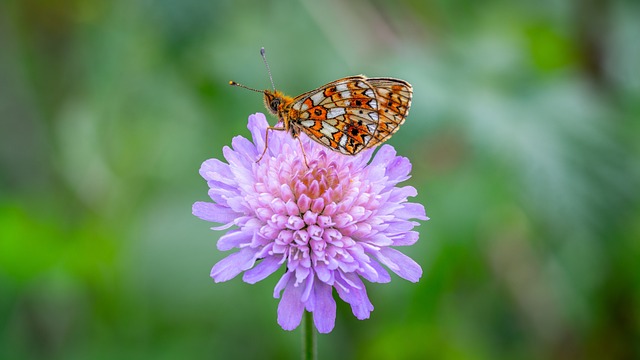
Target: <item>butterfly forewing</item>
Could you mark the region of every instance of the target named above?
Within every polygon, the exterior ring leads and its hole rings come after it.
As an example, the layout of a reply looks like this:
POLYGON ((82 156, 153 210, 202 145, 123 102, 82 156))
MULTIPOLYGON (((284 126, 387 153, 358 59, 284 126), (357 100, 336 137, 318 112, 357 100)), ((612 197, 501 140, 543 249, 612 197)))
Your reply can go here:
POLYGON ((289 114, 290 124, 309 135, 312 139, 341 153, 352 155, 386 140, 397 130, 407 114, 411 98, 411 86, 404 81, 390 78, 375 78, 369 79, 361 75, 357 75, 337 80, 312 91, 302 94, 294 99, 289 114))

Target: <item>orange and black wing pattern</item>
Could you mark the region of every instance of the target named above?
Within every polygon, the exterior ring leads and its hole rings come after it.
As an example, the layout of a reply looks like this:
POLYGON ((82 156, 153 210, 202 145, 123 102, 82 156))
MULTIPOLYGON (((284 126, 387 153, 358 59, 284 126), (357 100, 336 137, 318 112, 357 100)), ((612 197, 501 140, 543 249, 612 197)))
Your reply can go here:
POLYGON ((303 132, 318 143, 347 155, 354 155, 365 149, 372 147, 387 140, 405 120, 411 103, 412 87, 406 81, 390 78, 366 78, 363 74, 340 79, 294 98, 287 115, 291 126, 303 132))

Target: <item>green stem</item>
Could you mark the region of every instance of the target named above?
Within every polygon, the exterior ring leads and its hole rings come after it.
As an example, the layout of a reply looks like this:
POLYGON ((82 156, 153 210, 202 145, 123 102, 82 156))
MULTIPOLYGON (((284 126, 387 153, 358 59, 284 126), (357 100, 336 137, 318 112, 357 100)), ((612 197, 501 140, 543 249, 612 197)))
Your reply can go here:
POLYGON ((317 358, 316 337, 316 333, 314 328, 312 312, 304 311, 303 328, 303 360, 316 360, 317 358))

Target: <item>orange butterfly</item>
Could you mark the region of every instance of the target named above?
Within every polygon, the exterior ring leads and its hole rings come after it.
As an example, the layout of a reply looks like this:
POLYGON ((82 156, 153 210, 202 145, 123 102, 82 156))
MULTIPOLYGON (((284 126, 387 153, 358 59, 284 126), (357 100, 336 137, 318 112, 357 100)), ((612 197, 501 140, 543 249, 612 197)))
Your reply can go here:
MULTIPOLYGON (((332 150, 348 155, 354 155, 365 149, 373 147, 389 139, 405 121, 411 105, 412 87, 407 81, 393 78, 367 78, 363 74, 339 79, 293 98, 285 95, 281 92, 274 89, 261 91, 230 81, 230 85, 239 86, 254 91, 263 93, 265 106, 272 114, 277 115, 282 123, 281 127, 268 127, 265 139, 265 148, 257 162, 261 160, 267 150, 269 130, 287 131, 296 139, 302 131, 315 141, 332 150)), ((264 48, 261 48, 261 53, 273 85, 270 69, 266 60, 264 48)))

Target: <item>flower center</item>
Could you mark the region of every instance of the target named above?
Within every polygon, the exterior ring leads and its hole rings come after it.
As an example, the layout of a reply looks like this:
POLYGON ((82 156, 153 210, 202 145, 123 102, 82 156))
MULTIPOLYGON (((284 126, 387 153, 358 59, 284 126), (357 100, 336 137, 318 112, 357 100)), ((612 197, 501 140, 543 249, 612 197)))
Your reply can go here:
POLYGON ((335 162, 324 164, 322 152, 318 159, 311 161, 311 168, 302 167, 288 171, 280 172, 278 176, 281 183, 286 185, 287 189, 280 189, 273 202, 286 201, 282 206, 271 206, 274 210, 266 225, 261 228, 260 233, 267 240, 271 239, 273 245, 270 254, 286 256, 288 268, 298 270, 303 267, 307 271, 318 266, 337 268, 337 263, 352 260, 347 244, 355 244, 340 228, 335 220, 338 205, 349 191, 352 183, 349 168, 341 169, 335 162), (284 182, 284 176, 290 177, 284 182), (291 194, 288 198, 282 194, 291 194))

